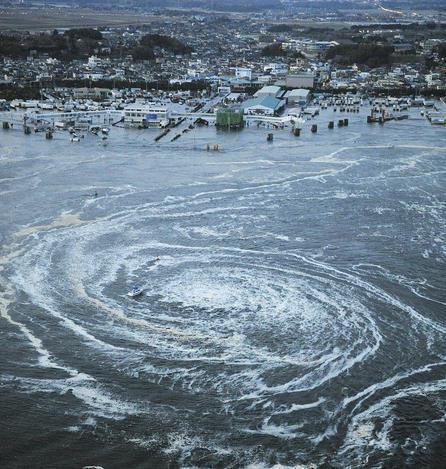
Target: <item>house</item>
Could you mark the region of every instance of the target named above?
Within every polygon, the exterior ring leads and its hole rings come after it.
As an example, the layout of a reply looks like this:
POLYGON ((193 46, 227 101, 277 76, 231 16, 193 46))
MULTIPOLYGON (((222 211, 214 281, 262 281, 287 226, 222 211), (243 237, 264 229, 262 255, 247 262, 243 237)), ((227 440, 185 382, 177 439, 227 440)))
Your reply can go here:
POLYGON ((261 97, 254 98, 242 103, 242 106, 246 115, 260 115, 271 116, 278 115, 283 109, 285 105, 285 101, 276 98, 271 96, 267 96, 261 97))

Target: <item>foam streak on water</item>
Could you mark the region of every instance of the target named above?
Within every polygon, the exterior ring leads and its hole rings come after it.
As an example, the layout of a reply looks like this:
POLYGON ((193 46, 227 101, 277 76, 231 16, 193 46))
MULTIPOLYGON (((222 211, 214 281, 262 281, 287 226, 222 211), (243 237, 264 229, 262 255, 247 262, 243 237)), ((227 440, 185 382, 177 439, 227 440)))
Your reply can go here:
MULTIPOLYGON (((33 402, 33 424, 18 417, 12 424, 3 460, 12 461, 21 441, 31 438, 29 433, 43 435, 35 449, 42 458, 64 468, 62 458, 48 443, 54 435, 66 442, 67 456, 80 464, 136 466, 139 461, 160 468, 172 463, 187 467, 274 467, 313 467, 325 463, 332 467, 402 467, 409 464, 434 465, 444 456, 439 444, 446 435, 446 353, 444 309, 445 239, 445 148, 437 145, 439 129, 427 128, 426 143, 406 137, 421 123, 409 120, 384 127, 367 127, 354 118, 342 137, 345 145, 321 132, 317 148, 310 134, 293 141, 288 134, 277 132, 273 145, 258 144, 259 131, 248 130, 236 136, 219 134, 224 150, 218 156, 195 150, 185 134, 180 145, 153 145, 150 135, 117 128, 106 149, 91 138, 88 159, 82 145, 68 147, 61 134, 50 143, 35 136, 36 146, 27 149, 20 133, 7 133, 0 157, 0 183, 5 205, 13 208, 0 224, 2 241, 0 308, 3 342, 0 383, 8 408, 18 411, 33 402), (144 287, 144 295, 134 300, 125 295, 135 283, 144 287), (83 458, 70 451, 72 447, 82 448, 83 458)), ((30 467, 26 455, 16 467, 30 467)))

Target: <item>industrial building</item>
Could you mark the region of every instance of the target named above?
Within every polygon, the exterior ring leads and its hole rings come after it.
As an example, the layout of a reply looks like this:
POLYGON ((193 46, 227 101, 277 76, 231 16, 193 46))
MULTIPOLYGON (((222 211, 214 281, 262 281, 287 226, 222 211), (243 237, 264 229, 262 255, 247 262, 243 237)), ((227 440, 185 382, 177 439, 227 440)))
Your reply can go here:
POLYGON ((143 105, 133 104, 124 109, 124 124, 128 126, 145 127, 163 127, 168 124, 169 120, 167 107, 160 105, 143 105))
POLYGON ((273 85, 269 85, 263 87, 257 91, 254 95, 256 98, 272 97, 276 98, 280 93, 282 89, 278 86, 273 85))
POLYGON ((306 89, 292 89, 294 90, 287 91, 284 97, 286 99, 287 103, 292 105, 296 104, 302 106, 306 105, 309 102, 310 98, 310 91, 306 89))
POLYGON ((258 97, 247 101, 242 104, 245 114, 250 115, 255 115, 274 116, 279 114, 284 109, 285 105, 285 101, 276 98, 271 96, 264 97, 258 97))
POLYGON ((314 89, 314 76, 313 72, 303 72, 301 73, 291 74, 286 77, 286 88, 299 88, 314 89))
POLYGON ((239 106, 231 106, 229 107, 222 107, 217 109, 216 114, 216 126, 220 128, 234 129, 238 128, 242 128, 244 125, 244 121, 243 117, 244 111, 243 107, 239 106))

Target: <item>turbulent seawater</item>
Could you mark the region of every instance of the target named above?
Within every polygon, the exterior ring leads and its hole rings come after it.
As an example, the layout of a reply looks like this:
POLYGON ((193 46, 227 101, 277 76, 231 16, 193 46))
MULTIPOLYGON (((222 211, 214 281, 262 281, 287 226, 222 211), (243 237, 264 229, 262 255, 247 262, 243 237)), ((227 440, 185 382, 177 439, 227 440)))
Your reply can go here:
POLYGON ((232 134, 208 128, 188 133, 174 143, 152 141, 158 132, 113 128, 106 146, 93 134, 74 144, 64 132, 47 142, 41 134, 26 136, 17 130, 0 131, 1 242, 0 285, 1 340, 0 359, 0 459, 2 468, 77 468, 94 464, 107 468, 192 467, 271 467, 275 465, 313 467, 440 467, 446 457, 446 310, 445 305, 446 129, 430 125, 413 110, 410 120, 367 126, 364 112, 348 115, 350 126, 328 130, 329 110, 318 117, 319 133, 312 135, 306 126, 299 139, 286 131, 274 131, 274 142, 266 143, 267 130, 250 128, 232 134), (144 295, 134 300, 125 295, 135 283, 144 286, 144 295), (220 143, 221 152, 204 152, 205 143, 220 143))

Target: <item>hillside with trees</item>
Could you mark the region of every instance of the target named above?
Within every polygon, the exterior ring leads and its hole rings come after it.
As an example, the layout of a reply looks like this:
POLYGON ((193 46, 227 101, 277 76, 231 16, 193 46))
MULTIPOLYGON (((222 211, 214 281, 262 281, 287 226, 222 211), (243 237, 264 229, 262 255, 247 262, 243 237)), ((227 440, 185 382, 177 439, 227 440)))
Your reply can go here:
POLYGON ((67 61, 91 55, 101 47, 102 34, 97 29, 84 28, 68 30, 62 35, 56 29, 51 33, 44 33, 17 35, 0 35, 0 57, 19 58, 24 58, 35 53, 38 55, 43 54, 47 54, 51 57, 67 61))
POLYGON ((329 49, 326 54, 326 58, 334 60, 337 64, 346 65, 359 64, 366 65, 372 68, 389 64, 391 55, 395 49, 391 46, 383 45, 378 45, 370 43, 365 43, 363 44, 345 44, 336 46, 329 49))
POLYGON ((177 39, 169 36, 157 34, 150 34, 143 36, 140 42, 141 46, 153 49, 157 47, 162 49, 166 49, 175 54, 188 54, 192 52, 193 48, 183 43, 177 39))
POLYGON ((261 52, 261 55, 269 57, 277 57, 286 56, 285 52, 282 47, 282 43, 278 42, 267 45, 263 48, 261 52))
MULTIPOLYGON (((0 57, 19 58, 25 58, 33 54, 38 55, 46 54, 51 57, 64 61, 86 58, 91 55, 101 55, 101 49, 107 45, 100 30, 89 28, 77 28, 68 30, 62 35, 56 30, 50 33, 0 35, 0 57)), ((138 44, 133 46, 116 48, 110 52, 112 57, 119 57, 125 55, 132 55, 135 60, 151 60, 162 55, 163 51, 167 51, 177 55, 189 54, 193 51, 191 47, 172 37, 158 34, 149 34, 142 37, 138 44)))

